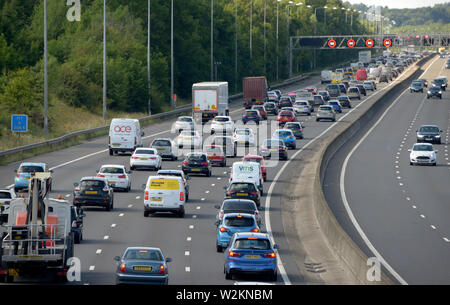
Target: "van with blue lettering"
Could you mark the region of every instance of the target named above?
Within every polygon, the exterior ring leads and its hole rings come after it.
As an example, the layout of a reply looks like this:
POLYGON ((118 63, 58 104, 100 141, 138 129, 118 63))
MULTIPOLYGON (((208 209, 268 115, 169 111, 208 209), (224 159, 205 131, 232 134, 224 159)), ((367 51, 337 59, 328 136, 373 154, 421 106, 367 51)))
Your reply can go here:
POLYGON ((234 162, 232 166, 229 182, 238 181, 251 181, 255 183, 259 190, 262 197, 263 195, 263 180, 261 168, 259 163, 255 162, 234 162))

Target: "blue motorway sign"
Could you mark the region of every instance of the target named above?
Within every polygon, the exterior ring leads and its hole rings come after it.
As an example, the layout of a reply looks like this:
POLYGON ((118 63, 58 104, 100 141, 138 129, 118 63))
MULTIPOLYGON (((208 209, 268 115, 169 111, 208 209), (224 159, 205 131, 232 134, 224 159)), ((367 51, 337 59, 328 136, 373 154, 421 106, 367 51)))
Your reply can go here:
POLYGON ((12 115, 11 118, 11 131, 14 132, 28 132, 28 116, 26 115, 12 115))

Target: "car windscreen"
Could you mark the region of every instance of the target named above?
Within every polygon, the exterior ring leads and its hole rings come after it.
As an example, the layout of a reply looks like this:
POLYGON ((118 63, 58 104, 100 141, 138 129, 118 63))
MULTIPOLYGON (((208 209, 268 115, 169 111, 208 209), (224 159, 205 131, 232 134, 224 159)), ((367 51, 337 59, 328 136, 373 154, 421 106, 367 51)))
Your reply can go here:
POLYGON ((332 109, 332 107, 330 106, 326 107, 321 107, 320 106, 319 111, 331 111, 332 109))
POLYGON ((224 221, 224 225, 230 227, 250 227, 255 225, 255 222, 253 218, 240 216, 233 216, 229 217, 226 217, 224 221))
POLYGON ((88 189, 92 188, 97 189, 101 189, 105 186, 105 182, 104 181, 96 180, 84 180, 82 181, 81 182, 81 189, 88 189))
POLYGON ((337 101, 330 101, 329 104, 332 105, 339 105, 339 102, 337 101))
POLYGON ((242 210, 249 211, 252 213, 256 210, 256 207, 254 203, 253 202, 239 201, 240 202, 232 201, 228 201, 223 204, 222 210, 227 211, 229 214, 229 211, 233 210, 240 211, 242 210))
POLYGON ((349 92, 353 93, 354 92, 358 92, 359 91, 358 88, 351 88, 350 87, 349 92))
POLYGON ((213 120, 219 122, 228 122, 229 120, 229 118, 221 117, 217 117, 213 120))
POLYGON ((324 98, 320 95, 321 96, 314 96, 314 101, 322 101, 323 99, 324 98))
POLYGON ((247 249, 260 250, 270 250, 271 248, 270 241, 267 239, 253 238, 249 238, 251 239, 237 239, 234 244, 234 248, 236 249, 243 250, 247 249))
POLYGON ((413 150, 416 151, 433 151, 433 149, 431 145, 426 145, 416 144, 418 145, 414 145, 413 150))
POLYGON ((151 155, 155 154, 155 151, 150 149, 136 149, 134 153, 135 154, 146 154, 151 155))
POLYGON ((100 169, 100 173, 115 174, 123 174, 124 172, 123 168, 113 167, 104 167, 100 169))
POLYGON ((439 84, 439 85, 444 83, 444 80, 442 79, 435 79, 434 78, 433 83, 438 84, 439 84))
POLYGON ((157 261, 161 261, 163 260, 162 256, 160 252, 155 250, 145 250, 133 249, 129 249, 125 254, 124 259, 127 260, 142 260, 157 261))
POLYGON ((426 126, 419 128, 419 132, 428 132, 439 133, 439 129, 436 127, 426 126))
POLYGON ((21 166, 19 171, 23 173, 29 173, 40 172, 44 172, 44 170, 43 168, 39 166, 38 166, 25 165, 21 166))
POLYGON ((11 199, 12 197, 10 192, 0 191, 0 199, 11 199))
POLYGON ((243 192, 256 192, 256 189, 254 185, 250 183, 232 183, 229 189, 230 191, 243 192))
POLYGON ((421 87, 423 83, 421 82, 414 82, 413 81, 412 86, 418 87, 421 87))
POLYGON ((152 145, 153 146, 157 146, 164 147, 171 146, 171 144, 169 140, 155 140, 152 145))
POLYGON ((432 87, 431 86, 429 90, 432 91, 436 91, 436 92, 440 91, 440 88, 435 86, 432 87))

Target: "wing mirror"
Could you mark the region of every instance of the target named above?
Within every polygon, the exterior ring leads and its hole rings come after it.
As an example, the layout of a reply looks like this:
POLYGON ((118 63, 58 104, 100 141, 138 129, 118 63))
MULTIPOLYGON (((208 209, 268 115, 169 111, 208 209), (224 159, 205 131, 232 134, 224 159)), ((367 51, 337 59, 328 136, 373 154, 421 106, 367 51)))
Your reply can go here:
POLYGON ((146 184, 142 184, 141 186, 142 190, 145 190, 146 186, 146 184))
POLYGON ((79 183, 73 183, 74 187, 78 187, 79 185, 79 183))
POLYGON ((172 262, 172 258, 167 258, 165 259, 166 263, 172 262))
POLYGON ((220 209, 220 205, 216 205, 214 206, 216 209, 220 209))
POLYGON ((121 259, 119 256, 115 256, 114 259, 114 260, 119 262, 121 259))
POLYGON ((273 248, 278 250, 279 249, 279 245, 278 244, 274 244, 273 247, 273 248))

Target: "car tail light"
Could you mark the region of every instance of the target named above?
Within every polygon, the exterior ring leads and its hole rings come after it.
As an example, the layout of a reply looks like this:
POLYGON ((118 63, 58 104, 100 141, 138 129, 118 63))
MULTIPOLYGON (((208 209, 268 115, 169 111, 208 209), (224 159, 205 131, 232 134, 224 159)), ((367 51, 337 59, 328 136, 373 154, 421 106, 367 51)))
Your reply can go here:
POLYGON ((255 229, 252 229, 248 232, 253 232, 258 233, 259 231, 259 229, 257 228, 253 228, 255 229))
POLYGON ((20 178, 20 171, 17 171, 17 173, 16 177, 19 178, 20 178))
POLYGON ((221 233, 230 232, 229 229, 228 229, 224 227, 220 227, 219 230, 221 233))
POLYGON ((106 176, 102 174, 98 174, 97 177, 101 177, 104 178, 106 176))
POLYGON ((121 179, 126 179, 126 175, 119 175, 118 178, 121 179))
POLYGON ((75 228, 77 228, 77 222, 74 220, 72 223, 72 227, 75 228))
POLYGON ((154 157, 150 157, 151 160, 156 160, 158 158, 154 157))
POLYGON ((140 159, 138 157, 134 156, 130 157, 133 159, 140 159))
POLYGON ((78 192, 82 189, 80 187, 75 187, 74 191, 78 192))
POLYGON ((183 165, 188 165, 188 161, 184 160, 186 161, 183 161, 183 165))
POLYGON ((224 212, 222 209, 219 213, 219 219, 223 219, 224 213, 224 212))
POLYGON ((126 264, 122 264, 120 268, 120 271, 118 272, 123 273, 127 273, 126 266, 126 264))
POLYGON ((180 192, 180 201, 183 201, 184 199, 184 193, 182 192, 180 192))
POLYGON ((145 200, 148 200, 149 198, 149 193, 147 189, 145 192, 145 200))
POLYGON ((165 274, 166 272, 165 267, 164 269, 164 265, 160 265, 160 271, 159 269, 158 274, 165 274))
POLYGON ((280 147, 280 150, 284 151, 285 149, 285 147, 280 147))
POLYGON ((201 165, 208 165, 208 162, 202 162, 201 165))
POLYGON ((10 201, 5 201, 4 203, 5 205, 9 205, 10 203, 10 201))
POLYGON ((243 254, 240 253, 237 253, 230 250, 228 253, 228 256, 231 257, 239 257, 243 254))
POLYGON ((276 256, 275 252, 272 252, 264 254, 264 257, 267 258, 275 258, 276 256))

